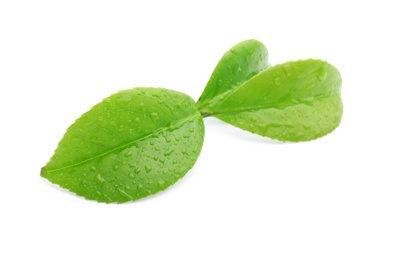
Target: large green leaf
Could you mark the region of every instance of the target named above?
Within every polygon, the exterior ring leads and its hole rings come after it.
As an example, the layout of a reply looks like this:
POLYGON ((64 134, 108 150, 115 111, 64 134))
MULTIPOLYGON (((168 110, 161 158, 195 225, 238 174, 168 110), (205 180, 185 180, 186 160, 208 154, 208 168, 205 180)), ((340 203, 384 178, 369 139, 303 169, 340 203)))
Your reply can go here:
POLYGON ((187 95, 174 91, 157 88, 135 88, 130 90, 121 91, 105 99, 83 115, 72 125, 68 129, 49 163, 42 168, 41 175, 56 184, 88 199, 104 202, 115 202, 119 203, 139 199, 158 192, 165 189, 182 177, 194 165, 201 150, 204 136, 204 129, 203 120, 193 100, 187 95))
POLYGON ((240 128, 254 133, 283 141, 305 141, 315 139, 331 132, 339 125, 343 110, 340 91, 342 82, 340 74, 336 68, 324 61, 310 59, 284 63, 267 69, 248 81, 215 106, 215 110, 211 111, 211 115, 240 128))
POLYGON ((266 47, 259 41, 251 39, 239 43, 226 52, 218 63, 197 103, 197 106, 204 116, 209 115, 209 111, 214 111, 216 105, 245 82, 269 66, 268 59, 268 53, 266 47))

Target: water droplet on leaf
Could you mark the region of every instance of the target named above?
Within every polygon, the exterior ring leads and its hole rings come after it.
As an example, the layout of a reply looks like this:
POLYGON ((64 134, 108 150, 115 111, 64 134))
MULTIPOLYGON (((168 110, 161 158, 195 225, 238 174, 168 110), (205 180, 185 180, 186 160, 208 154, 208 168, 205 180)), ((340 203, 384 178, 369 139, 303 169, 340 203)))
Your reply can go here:
POLYGON ((105 178, 100 174, 97 174, 96 176, 96 180, 97 180, 99 184, 103 184, 105 182, 105 178))
POLYGON ((174 149, 169 149, 171 150, 168 150, 164 152, 164 156, 168 156, 172 154, 174 151, 174 149))
POLYGON ((317 76, 320 81, 321 81, 325 80, 327 76, 327 73, 323 68, 318 71, 318 75, 317 76))
POLYGON ((128 158, 132 156, 132 154, 131 150, 128 150, 124 155, 125 158, 128 158))
POLYGON ((150 115, 154 118, 158 117, 158 113, 156 112, 152 112, 150 115))
POLYGON ((147 165, 145 167, 146 173, 148 173, 152 171, 152 167, 151 167, 147 165))
POLYGON ((281 81, 279 77, 276 77, 274 80, 274 84, 278 86, 280 85, 281 81))

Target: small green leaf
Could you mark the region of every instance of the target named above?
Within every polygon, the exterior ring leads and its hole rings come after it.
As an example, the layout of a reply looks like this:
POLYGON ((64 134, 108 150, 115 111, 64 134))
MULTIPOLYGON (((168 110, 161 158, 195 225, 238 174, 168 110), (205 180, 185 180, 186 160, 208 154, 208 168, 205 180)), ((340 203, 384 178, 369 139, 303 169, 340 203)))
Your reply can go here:
POLYGON ((210 111, 214 111, 216 105, 245 82, 269 66, 268 59, 268 53, 266 47, 259 41, 251 39, 239 43, 226 52, 218 63, 197 103, 197 106, 204 116, 209 115, 210 111))
POLYGON ((305 141, 315 139, 325 135, 334 130, 340 123, 343 111, 343 107, 341 99, 341 77, 339 72, 336 68, 324 61, 310 59, 286 63, 271 67, 252 78, 229 95, 220 103, 215 106, 215 110, 211 111, 212 115, 226 122, 243 129, 264 136, 283 141, 305 141))
POLYGON ((114 202, 120 203, 139 199, 158 192, 167 188, 183 176, 195 163, 201 150, 204 136, 204 129, 203 120, 193 100, 188 96, 179 92, 157 88, 136 88, 129 90, 121 91, 108 97, 80 117, 67 131, 50 161, 40 172, 43 177, 56 184, 88 199, 109 203, 114 202))

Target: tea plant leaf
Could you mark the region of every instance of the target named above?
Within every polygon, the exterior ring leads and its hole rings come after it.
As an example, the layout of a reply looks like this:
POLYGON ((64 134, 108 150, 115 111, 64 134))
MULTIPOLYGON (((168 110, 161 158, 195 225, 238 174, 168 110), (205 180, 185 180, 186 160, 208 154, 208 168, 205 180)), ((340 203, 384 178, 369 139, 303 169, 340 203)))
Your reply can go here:
POLYGON ((207 111, 211 115, 240 128, 260 135, 283 141, 305 141, 315 139, 331 132, 339 125, 343 111, 341 96, 341 86, 342 82, 340 73, 336 68, 324 61, 311 59, 289 62, 271 67, 252 78, 237 89, 216 106, 214 111, 207 111))
POLYGON ((214 110, 217 104, 227 96, 252 77, 265 69, 269 66, 268 59, 268 53, 266 47, 259 41, 251 39, 239 43, 226 52, 218 63, 197 103, 199 110, 201 110, 203 115, 206 116, 204 111, 214 110))
POLYGON ((203 120, 193 100, 188 96, 179 92, 158 88, 133 88, 135 89, 121 91, 108 97, 80 117, 67 131, 50 161, 40 172, 43 177, 56 184, 88 199, 106 203, 115 202, 120 203, 139 199, 158 192, 167 188, 185 175, 187 171, 191 169, 200 154, 204 136, 204 129, 203 120))

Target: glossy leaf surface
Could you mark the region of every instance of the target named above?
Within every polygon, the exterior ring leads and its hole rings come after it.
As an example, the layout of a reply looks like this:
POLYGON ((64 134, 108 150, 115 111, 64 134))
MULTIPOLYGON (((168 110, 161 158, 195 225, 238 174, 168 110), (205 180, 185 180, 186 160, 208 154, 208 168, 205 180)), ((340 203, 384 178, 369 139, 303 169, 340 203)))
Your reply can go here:
POLYGON ((305 141, 315 139, 331 132, 338 126, 341 120, 343 109, 341 98, 341 76, 337 69, 326 62, 318 60, 298 60, 300 61, 289 62, 268 68, 248 81, 228 96, 212 110, 212 115, 226 122, 243 129, 264 136, 283 141, 305 141))
POLYGON ((201 150, 204 136, 204 129, 203 120, 193 100, 188 96, 179 92, 157 88, 133 88, 135 89, 121 91, 105 99, 83 115, 72 125, 68 129, 49 163, 42 168, 41 175, 48 180, 85 198, 102 202, 115 202, 119 203, 139 199, 158 192, 165 189, 182 177, 194 165, 201 150))
POLYGON ((259 41, 251 39, 241 42, 234 46, 228 51, 225 53, 217 65, 210 78, 202 94, 197 103, 198 108, 202 111, 202 114, 207 114, 215 109, 216 105, 245 82, 269 66, 268 59, 268 53, 266 47, 259 41))

